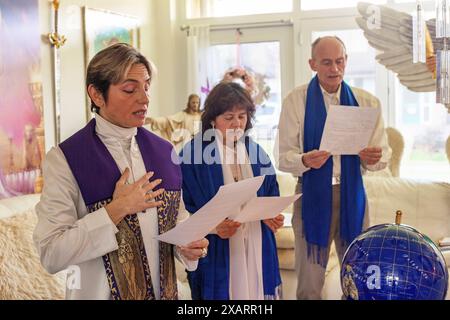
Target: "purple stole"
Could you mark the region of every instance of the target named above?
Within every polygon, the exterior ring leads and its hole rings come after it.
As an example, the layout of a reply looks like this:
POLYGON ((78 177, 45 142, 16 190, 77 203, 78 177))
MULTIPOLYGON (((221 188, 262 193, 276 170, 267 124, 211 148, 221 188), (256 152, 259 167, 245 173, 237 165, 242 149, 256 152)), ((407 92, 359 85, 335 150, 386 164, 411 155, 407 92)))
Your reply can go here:
MULTIPOLYGON (((121 174, 117 165, 110 153, 95 132, 96 119, 92 119, 85 127, 63 142, 60 146, 74 175, 89 213, 97 210, 111 202, 115 185, 121 174)), ((103 259, 112 296, 114 300, 136 300, 141 299, 150 300, 155 298, 150 274, 150 270, 137 215, 133 214, 128 216, 117 225, 119 231, 116 235, 119 249, 104 255, 103 259)), ((173 163, 171 156, 173 147, 169 143, 143 128, 138 128, 136 138, 147 172, 151 171, 155 173, 151 180, 162 179, 162 183, 157 188, 164 188, 165 192, 158 197, 155 201, 164 201, 163 205, 157 208, 158 216, 158 229, 160 234, 172 229, 176 225, 180 200, 182 176, 179 165, 173 163)), ((160 241, 159 245, 160 265, 160 299, 165 300, 177 299, 177 287, 174 258, 173 246, 160 241)))

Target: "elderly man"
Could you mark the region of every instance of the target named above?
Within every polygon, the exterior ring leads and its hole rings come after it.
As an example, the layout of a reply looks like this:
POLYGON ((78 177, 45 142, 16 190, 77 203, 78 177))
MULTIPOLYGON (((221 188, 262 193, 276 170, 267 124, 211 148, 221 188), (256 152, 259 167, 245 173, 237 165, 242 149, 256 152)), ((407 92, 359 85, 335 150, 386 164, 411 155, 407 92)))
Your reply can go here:
POLYGON ((390 152, 381 114, 368 147, 360 151, 359 155, 331 156, 327 151, 318 151, 329 105, 363 106, 380 108, 379 100, 364 90, 350 87, 343 81, 347 59, 345 44, 337 37, 328 36, 317 39, 312 45, 310 68, 318 74, 307 84, 296 88, 284 99, 279 125, 279 143, 277 163, 279 169, 298 177, 296 192, 303 192, 302 198, 295 203, 292 223, 295 236, 296 268, 298 281, 297 292, 297 299, 320 299, 328 260, 331 242, 335 241, 339 261, 341 261, 346 248, 361 231, 368 226, 367 203, 361 173, 367 170, 375 171, 385 168, 390 157, 390 152))

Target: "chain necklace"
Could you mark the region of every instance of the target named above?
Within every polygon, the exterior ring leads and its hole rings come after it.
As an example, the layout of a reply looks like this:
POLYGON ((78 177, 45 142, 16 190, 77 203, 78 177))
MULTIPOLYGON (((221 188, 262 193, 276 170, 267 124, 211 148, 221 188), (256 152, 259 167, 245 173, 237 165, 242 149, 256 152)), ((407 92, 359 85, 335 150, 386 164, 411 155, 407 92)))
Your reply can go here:
POLYGON ((233 153, 233 161, 230 167, 231 167, 231 169, 234 181, 237 182, 241 180, 242 180, 242 176, 241 167, 238 163, 237 154, 237 149, 236 147, 237 143, 235 140, 234 144, 233 153))

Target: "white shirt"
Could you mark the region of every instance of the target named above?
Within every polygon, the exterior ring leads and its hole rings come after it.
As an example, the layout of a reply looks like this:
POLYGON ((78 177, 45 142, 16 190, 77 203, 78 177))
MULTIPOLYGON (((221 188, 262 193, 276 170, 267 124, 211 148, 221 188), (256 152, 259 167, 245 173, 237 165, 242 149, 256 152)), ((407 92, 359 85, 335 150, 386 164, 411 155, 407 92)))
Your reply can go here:
MULTIPOLYGON (((302 158, 304 153, 303 146, 304 124, 306 97, 308 84, 297 87, 290 92, 283 102, 278 129, 279 129, 274 150, 276 165, 280 170, 291 173, 297 177, 301 177, 303 173, 309 170, 303 163, 302 158)), ((391 156, 391 150, 388 144, 387 137, 384 128, 384 124, 381 111, 374 132, 369 142, 369 146, 382 148, 382 157, 379 162, 374 165, 366 165, 362 163, 363 170, 377 171, 385 168, 391 156)), ((358 88, 351 88, 359 105, 369 107, 380 108, 380 103, 378 99, 366 91, 358 88)), ((335 93, 328 93, 321 87, 327 112, 330 104, 340 104, 340 89, 335 93)), ((333 178, 340 178, 340 156, 333 156, 333 178)))
MULTIPOLYGON (((229 238, 229 253, 230 261, 229 292, 230 300, 264 300, 263 274, 262 261, 262 242, 261 221, 254 221, 256 222, 243 223, 237 230, 233 236, 229 238)), ((230 165, 234 162, 233 150, 218 142, 218 148, 221 158, 223 176, 225 185, 235 182, 230 165)), ((253 178, 253 173, 246 149, 245 144, 240 141, 236 145, 237 155, 237 163, 239 164, 243 179, 253 178)))
MULTIPOLYGON (((40 201, 36 207, 38 222, 33 237, 43 265, 48 272, 55 273, 74 265, 80 268, 80 288, 66 288, 66 299, 111 299, 111 294, 103 262, 102 256, 118 249, 116 234, 118 230, 110 218, 104 207, 89 214, 76 181, 61 149, 57 147, 51 149, 47 155, 43 165, 44 187, 40 201)), ((96 119, 96 133, 108 149, 122 173, 126 167, 130 168, 130 183, 139 179, 147 172, 135 138, 137 128, 122 128, 109 123, 97 114, 96 119)), ((156 298, 159 299, 159 250, 158 241, 152 238, 158 234, 158 225, 156 208, 152 208, 138 214, 144 245, 149 262, 152 282, 156 298)), ((177 223, 187 218, 188 214, 181 200, 177 223)), ((181 260, 189 270, 195 270, 197 266, 197 261, 187 261, 181 260)))

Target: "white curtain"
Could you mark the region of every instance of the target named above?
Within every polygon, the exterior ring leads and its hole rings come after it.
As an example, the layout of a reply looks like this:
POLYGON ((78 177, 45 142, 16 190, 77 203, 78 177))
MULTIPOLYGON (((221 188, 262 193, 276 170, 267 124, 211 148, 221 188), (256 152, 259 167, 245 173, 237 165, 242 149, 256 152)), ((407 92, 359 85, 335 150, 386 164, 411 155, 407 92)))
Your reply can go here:
POLYGON ((213 16, 212 12, 214 7, 212 2, 210 1, 212 0, 191 0, 189 5, 188 6, 188 17, 191 18, 198 18, 209 17, 213 16))
POLYGON ((210 87, 211 80, 209 76, 210 70, 210 61, 209 48, 210 44, 209 39, 209 33, 210 29, 209 25, 203 25, 199 26, 190 26, 187 41, 187 85, 188 95, 194 93, 200 95, 202 103, 203 104, 207 95, 207 92, 210 87))

